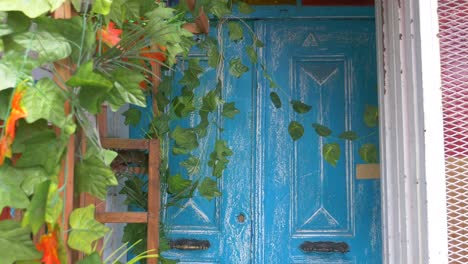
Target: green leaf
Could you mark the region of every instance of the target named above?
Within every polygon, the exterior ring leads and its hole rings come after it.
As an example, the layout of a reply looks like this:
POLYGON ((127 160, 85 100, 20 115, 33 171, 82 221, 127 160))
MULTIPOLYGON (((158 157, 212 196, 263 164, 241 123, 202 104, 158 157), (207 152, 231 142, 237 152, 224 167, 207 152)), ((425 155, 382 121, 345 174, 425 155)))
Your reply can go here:
POLYGON ((140 11, 141 1, 137 0, 113 0, 110 11, 108 17, 111 21, 115 22, 121 29, 125 20, 136 20, 140 18, 140 11))
POLYGON ((112 0, 95 0, 93 4, 92 11, 92 12, 104 15, 108 15, 110 11, 112 3, 112 0))
POLYGON ((221 195, 221 193, 217 186, 217 182, 207 177, 202 182, 198 187, 199 194, 203 197, 210 201, 216 197, 222 196, 221 195))
POLYGON ((0 11, 20 11, 24 13, 29 17, 34 18, 40 16, 40 15, 50 11, 53 11, 61 5, 65 0, 32 0, 28 1, 8 0, 2 0, 0 3, 0 11))
POLYGON ((238 110, 235 106, 235 102, 230 102, 232 103, 225 103, 223 106, 223 108, 222 115, 228 118, 234 118, 234 116, 240 113, 239 108, 238 110))
POLYGON ((255 10, 248 4, 244 2, 239 2, 238 5, 239 5, 239 9, 240 13, 246 14, 250 14, 254 12, 255 10))
POLYGON ((177 174, 174 176, 169 177, 167 181, 168 185, 168 192, 172 194, 177 194, 184 191, 185 190, 192 185, 192 181, 188 179, 184 179, 180 174, 177 174))
POLYGON ((356 132, 352 131, 346 131, 341 134, 340 134, 339 138, 348 140, 352 141, 358 139, 358 136, 356 132))
POLYGON ((129 108, 128 110, 121 114, 125 117, 124 125, 130 125, 136 127, 139 123, 141 119, 142 114, 140 110, 136 108, 129 108))
POLYGON ((21 185, 22 190, 29 196, 33 194, 35 189, 37 185, 47 180, 48 176, 47 172, 41 167, 37 166, 36 167, 20 168, 17 169, 17 172, 23 175, 24 175, 25 179, 21 185))
POLYGON ((204 96, 202 100, 202 104, 201 111, 210 113, 215 111, 216 110, 218 105, 221 101, 222 100, 218 97, 216 89, 210 91, 204 96))
POLYGON ((243 65, 241 59, 239 58, 233 58, 229 63, 229 73, 235 77, 238 78, 243 74, 249 70, 249 69, 247 66, 243 65))
POLYGON ((0 210, 6 207, 16 208, 21 209, 25 208, 29 206, 29 199, 20 187, 25 177, 24 175, 20 173, 17 169, 5 163, 0 168, 0 210))
POLYGON ((2 263, 9 264, 13 263, 17 261, 22 261, 38 259, 42 256, 36 249, 31 238, 31 229, 21 227, 20 223, 12 220, 5 220, 0 222, 0 245, 1 259, 2 263))
POLYGON ((95 205, 89 205, 88 207, 75 209, 70 216, 70 221, 71 231, 69 234, 68 245, 72 248, 83 252, 87 254, 92 254, 92 243, 97 240, 105 236, 105 235, 110 229, 104 225, 100 223, 95 220, 95 205))
POLYGON ((219 18, 222 18, 227 15, 231 13, 231 10, 228 8, 227 3, 226 1, 222 0, 211 0, 210 3, 208 11, 208 13, 212 13, 214 15, 219 18))
POLYGON ((200 48, 205 49, 207 53, 208 61, 208 65, 211 67, 215 68, 219 65, 221 56, 219 52, 217 40, 211 37, 207 37, 200 45, 200 48))
MULTIPOLYGON (((49 79, 41 79, 37 84, 32 87, 28 88, 23 98, 23 104, 28 114, 26 120, 29 124, 37 121, 40 119, 44 119, 51 122, 55 125, 61 128, 65 128, 65 126, 69 125, 71 120, 68 120, 64 108, 65 103, 67 98, 66 97, 63 90, 53 81, 49 79)), ((73 131, 69 131, 74 133, 74 128, 73 131)))
POLYGON ((147 249, 147 224, 133 223, 128 223, 124 228, 123 236, 122 238, 122 242, 124 243, 128 242, 129 244, 133 244, 140 240, 142 241, 136 245, 132 250, 132 253, 137 254, 145 252, 147 249))
POLYGON ((231 21, 227 24, 229 32, 229 37, 231 41, 237 41, 243 39, 244 35, 243 34, 243 29, 239 22, 233 21, 231 21))
MULTIPOLYGON (((112 77, 114 81, 114 88, 109 94, 111 98, 119 97, 123 102, 143 107, 147 106, 146 105, 146 97, 142 89, 140 88, 139 83, 145 79, 141 73, 123 68, 119 68, 112 72, 112 77)), ((113 100, 111 99, 108 101, 110 102, 113 100)), ((112 110, 118 110, 117 108, 112 110)))
POLYGON ((93 72, 93 61, 89 61, 79 67, 77 71, 66 83, 68 85, 74 87, 91 87, 97 89, 102 89, 109 90, 113 87, 113 83, 109 80, 100 74, 93 72))
POLYGON ((85 156, 81 161, 76 164, 75 169, 75 193, 78 194, 85 192, 87 192, 94 195, 100 199, 104 200, 107 194, 107 190, 108 186, 117 186, 118 184, 117 180, 112 170, 109 165, 110 161, 101 156, 97 154, 95 150, 89 149, 85 156))
POLYGON ((200 159, 192 155, 189 158, 179 163, 182 167, 186 168, 187 171, 189 175, 193 175, 198 173, 200 169, 200 159))
POLYGON ((310 111, 312 107, 311 106, 304 103, 300 101, 296 100, 292 100, 291 102, 294 111, 300 114, 306 113, 310 111))
POLYGON ((184 72, 184 74, 182 78, 179 82, 179 84, 186 87, 190 89, 194 89, 200 85, 199 75, 204 72, 204 70, 199 64, 199 60, 197 59, 190 59, 187 68, 184 72))
POLYGON ((251 63, 256 64, 258 61, 257 53, 254 47, 250 46, 249 46, 246 48, 246 52, 251 62, 251 63))
POLYGON ((154 138, 162 138, 165 134, 169 132, 169 123, 171 119, 167 114, 165 114, 155 117, 150 125, 150 128, 148 132, 149 136, 153 137, 154 138))
POLYGON ((185 90, 181 96, 179 96, 175 97, 172 104, 174 112, 177 116, 181 118, 186 117, 191 113, 196 110, 194 103, 194 98, 195 96, 193 92, 189 90, 185 90))
POLYGON ((328 143, 330 144, 325 144, 323 147, 322 154, 325 160, 330 164, 335 167, 340 157, 341 151, 339 144, 335 143, 328 143))
POLYGON ((50 181, 45 181, 38 185, 32 198, 31 202, 26 211, 23 218, 22 223, 22 227, 30 226, 33 233, 35 236, 45 222, 45 218, 47 202, 48 193, 50 184, 50 181))
MULTIPOLYGON (((1 90, 0 88, 0 120, 6 120, 6 118, 9 113, 8 114, 8 109, 10 101, 13 91, 13 89, 9 89, 1 90)), ((1 72, 0 73, 0 78, 1 76, 1 72)))
POLYGON ((368 143, 361 146, 361 147, 359 150, 359 154, 362 160, 368 163, 378 163, 378 152, 377 148, 375 144, 368 143))
POLYGON ((17 73, 14 68, 4 63, 5 61, 0 60, 0 80, 4 80, 0 83, 0 91, 1 91, 5 89, 16 87, 17 73))
POLYGON ((366 106, 364 114, 364 121, 367 127, 374 127, 378 125, 378 108, 377 106, 367 105, 366 106))
POLYGON ((270 94, 270 98, 273 104, 276 108, 280 108, 282 107, 282 103, 280 98, 278 94, 275 92, 271 92, 270 94))
POLYGON ((93 252, 92 254, 87 256, 83 259, 77 262, 77 264, 102 264, 101 257, 98 252, 93 252))
POLYGON ((47 200, 47 205, 45 215, 45 221, 52 226, 54 227, 62 213, 63 207, 63 201, 60 195, 61 194, 57 184, 55 183, 51 183, 49 187, 48 195, 47 200))
POLYGON ((170 136, 175 142, 176 146, 174 146, 173 151, 174 155, 181 154, 187 154, 189 153, 197 147, 199 146, 196 133, 191 129, 185 129, 178 126, 171 132, 170 136))
POLYGON ((295 141, 301 138, 304 134, 304 127, 300 123, 296 121, 291 121, 288 128, 288 131, 292 139, 295 141))
POLYGON ((31 20, 22 13, 20 12, 0 12, 0 36, 3 36, 8 35, 14 33, 20 33, 24 32, 28 30, 30 26, 31 20))
POLYGON ((29 60, 35 60, 40 65, 45 63, 54 62, 58 60, 66 58, 70 55, 72 51, 71 46, 68 41, 61 35, 57 33, 50 32, 44 31, 38 31, 36 32, 27 32, 19 34, 13 36, 13 41, 22 47, 25 51, 29 51, 29 60))
POLYGON ((332 134, 332 130, 325 126, 321 125, 317 123, 315 123, 311 125, 315 130, 316 133, 320 136, 327 137, 331 135, 332 134))
POLYGON ((227 158, 228 156, 232 156, 233 154, 232 150, 228 147, 227 142, 223 140, 217 140, 215 143, 214 151, 210 154, 210 159, 208 162, 208 166, 213 168, 213 170, 212 175, 218 178, 222 176, 224 170, 229 162, 227 158))
POLYGON ((260 48, 264 47, 264 43, 257 38, 255 38, 254 41, 254 45, 255 47, 260 48))

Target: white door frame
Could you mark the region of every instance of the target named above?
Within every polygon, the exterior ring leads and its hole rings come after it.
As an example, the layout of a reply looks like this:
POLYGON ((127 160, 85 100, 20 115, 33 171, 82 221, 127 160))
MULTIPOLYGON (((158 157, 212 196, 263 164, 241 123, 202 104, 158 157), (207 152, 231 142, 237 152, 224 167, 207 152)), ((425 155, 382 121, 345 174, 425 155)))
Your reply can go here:
POLYGON ((376 0, 376 17, 379 57, 379 86, 381 155, 384 263, 393 264, 405 264, 420 263, 441 264, 448 263, 447 250, 447 225, 442 110, 440 57, 438 31, 437 0, 376 0))

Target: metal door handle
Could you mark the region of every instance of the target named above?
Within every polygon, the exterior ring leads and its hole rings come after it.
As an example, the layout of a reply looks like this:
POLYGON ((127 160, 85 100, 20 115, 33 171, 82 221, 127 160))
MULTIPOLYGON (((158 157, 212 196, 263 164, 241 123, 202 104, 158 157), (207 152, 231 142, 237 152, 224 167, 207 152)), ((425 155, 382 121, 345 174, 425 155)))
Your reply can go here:
POLYGON ((186 250, 206 250, 210 248, 210 242, 207 240, 187 239, 179 239, 175 240, 171 240, 169 244, 171 249, 186 250))
POLYGON ((324 241, 314 242, 306 241, 300 245, 300 249, 305 252, 334 252, 345 253, 349 252, 349 246, 347 243, 343 242, 336 242, 324 241))

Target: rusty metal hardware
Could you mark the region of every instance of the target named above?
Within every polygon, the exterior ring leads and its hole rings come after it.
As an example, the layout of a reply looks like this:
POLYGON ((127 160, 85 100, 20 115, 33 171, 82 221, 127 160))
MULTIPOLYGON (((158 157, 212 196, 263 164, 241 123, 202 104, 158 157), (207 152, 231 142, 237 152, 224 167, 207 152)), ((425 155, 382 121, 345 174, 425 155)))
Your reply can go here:
POLYGON ((209 241, 207 240, 187 239, 179 239, 175 240, 171 240, 170 243, 170 249, 187 250, 205 250, 209 249, 211 245, 209 241))
POLYGON ((306 241, 300 245, 300 249, 305 252, 333 252, 346 253, 350 251, 349 245, 347 243, 343 242, 336 242, 324 241, 314 242, 306 241))

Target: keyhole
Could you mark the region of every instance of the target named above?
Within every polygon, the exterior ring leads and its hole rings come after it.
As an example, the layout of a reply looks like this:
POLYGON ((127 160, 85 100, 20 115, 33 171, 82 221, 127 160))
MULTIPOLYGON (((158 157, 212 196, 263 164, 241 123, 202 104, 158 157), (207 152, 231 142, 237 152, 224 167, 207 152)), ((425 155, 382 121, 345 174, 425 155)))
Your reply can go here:
POLYGON ((237 218, 238 222, 240 223, 244 223, 245 222, 245 218, 244 213, 243 215, 242 213, 238 215, 237 218))

